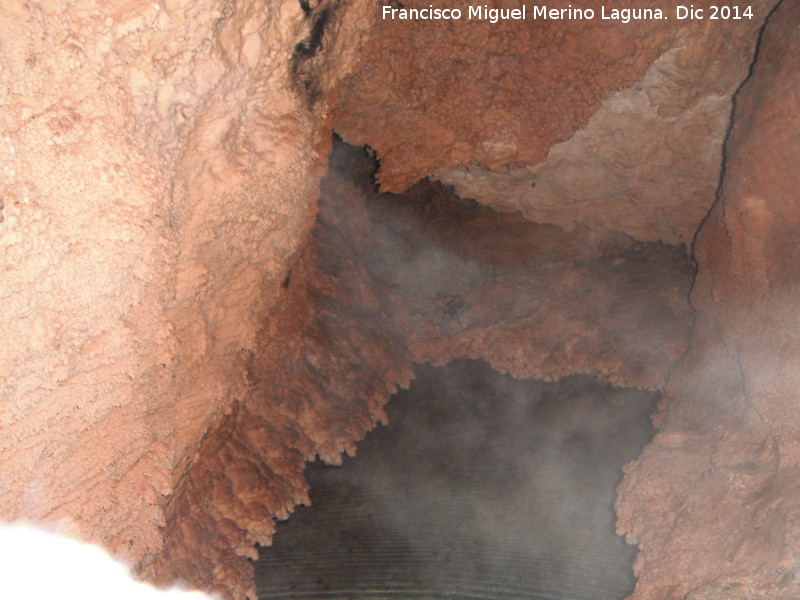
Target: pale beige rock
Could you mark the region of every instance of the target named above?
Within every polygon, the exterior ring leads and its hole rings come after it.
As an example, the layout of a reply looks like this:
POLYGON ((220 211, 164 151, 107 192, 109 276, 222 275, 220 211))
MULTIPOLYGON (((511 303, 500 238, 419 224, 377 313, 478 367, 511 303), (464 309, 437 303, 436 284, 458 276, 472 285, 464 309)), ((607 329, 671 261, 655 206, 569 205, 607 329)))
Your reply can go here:
POLYGON ((545 162, 514 169, 488 169, 477 164, 434 175, 438 180, 453 186, 461 197, 471 198, 504 212, 518 212, 533 221, 558 225, 568 230, 582 225, 599 233, 620 231, 640 240, 690 244, 698 226, 713 201, 722 163, 721 147, 728 128, 732 94, 747 74, 761 21, 757 20, 721 23, 712 27, 684 31, 674 46, 652 63, 643 77, 628 88, 611 93, 586 124, 567 141, 552 145, 545 162))
POLYGON ((274 303, 286 262, 310 222, 327 136, 296 87, 291 70, 292 49, 308 35, 308 24, 297 2, 173 2, 132 2, 113 6, 92 2, 4 3, 0 11, 0 128, 0 176, 4 181, 0 238, 3 279, 0 289, 0 420, 0 517, 52 521, 62 528, 102 544, 129 561, 151 560, 162 544, 163 503, 192 460, 200 440, 244 389, 242 352, 253 346, 259 320, 274 303))

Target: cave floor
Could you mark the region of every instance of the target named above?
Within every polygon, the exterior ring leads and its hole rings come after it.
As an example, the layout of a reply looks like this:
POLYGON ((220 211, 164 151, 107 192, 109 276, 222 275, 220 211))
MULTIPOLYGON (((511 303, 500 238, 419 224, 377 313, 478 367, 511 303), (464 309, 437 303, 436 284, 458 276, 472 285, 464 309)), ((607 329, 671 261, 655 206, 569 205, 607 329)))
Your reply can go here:
POLYGON ((636 550, 614 534, 613 502, 624 464, 635 457, 653 433, 647 416, 653 412, 658 395, 638 390, 615 388, 586 376, 573 376, 556 383, 513 380, 479 361, 458 361, 442 368, 418 367, 411 389, 396 394, 386 408, 391 423, 372 432, 358 446, 358 457, 345 459, 342 468, 313 462, 306 469, 313 507, 300 507, 288 521, 279 523, 272 547, 261 548, 255 577, 260 599, 335 598, 504 598, 579 600, 622 599, 633 590, 632 562, 636 550))

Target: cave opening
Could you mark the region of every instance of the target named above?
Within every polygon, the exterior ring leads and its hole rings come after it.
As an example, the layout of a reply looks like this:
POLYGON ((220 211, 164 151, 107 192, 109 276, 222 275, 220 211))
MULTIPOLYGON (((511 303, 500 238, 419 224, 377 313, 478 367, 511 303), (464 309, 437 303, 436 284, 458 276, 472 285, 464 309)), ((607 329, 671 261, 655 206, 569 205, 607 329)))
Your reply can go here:
POLYGON ((449 187, 424 179, 402 194, 379 193, 373 181, 377 163, 368 152, 336 140, 327 176, 322 181, 319 211, 311 243, 282 284, 288 305, 310 305, 301 350, 302 377, 316 382, 327 402, 327 425, 336 436, 360 439, 371 420, 389 424, 368 435, 342 467, 335 451, 306 467, 311 507, 302 508, 277 530, 272 546, 263 548, 255 573, 260 598, 350 597, 621 598, 632 592, 634 547, 615 534, 614 498, 624 464, 636 457, 653 433, 649 420, 671 366, 684 348, 692 319, 687 296, 694 266, 684 247, 636 241, 623 235, 539 224, 462 199, 449 187), (386 409, 363 402, 364 377, 393 378, 403 387, 386 409))
POLYGON ((410 389, 398 392, 387 405, 389 425, 370 433, 358 448, 358 456, 346 459, 341 467, 312 463, 305 469, 311 488, 311 507, 302 507, 286 522, 279 524, 272 546, 261 549, 255 577, 260 599, 315 598, 502 598, 616 600, 632 593, 634 548, 614 533, 614 499, 624 463, 635 458, 653 433, 648 419, 659 394, 601 383, 589 376, 570 376, 557 382, 518 380, 500 374, 483 361, 457 361, 444 367, 419 366, 410 389))

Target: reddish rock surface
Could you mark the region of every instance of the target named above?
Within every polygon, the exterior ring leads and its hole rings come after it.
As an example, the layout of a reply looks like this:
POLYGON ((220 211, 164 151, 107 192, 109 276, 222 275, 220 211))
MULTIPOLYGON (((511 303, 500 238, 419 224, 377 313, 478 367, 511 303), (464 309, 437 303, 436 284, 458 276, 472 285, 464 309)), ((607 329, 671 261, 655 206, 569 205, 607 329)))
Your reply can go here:
MULTIPOLYGON (((334 108, 335 128, 348 142, 372 146, 382 163, 378 180, 384 190, 397 193, 428 174, 456 186, 457 193, 503 211, 520 212, 532 220, 571 228, 583 225, 598 231, 622 231, 638 239, 688 244, 711 204, 719 178, 721 143, 727 129, 731 95, 747 73, 758 29, 775 0, 752 1, 753 20, 676 20, 672 5, 662 4, 667 20, 614 21, 601 19, 599 5, 594 19, 504 21, 494 24, 477 20, 401 22, 378 18, 334 108)), ((618 8, 656 8, 653 2, 624 0, 603 3, 607 14, 618 8)), ((547 8, 577 7, 581 4, 565 0, 547 3, 547 8)), ((429 6, 427 0, 410 0, 405 7, 429 6)), ((693 2, 693 7, 707 11, 711 1, 693 2)), ((491 5, 517 7, 518 2, 504 1, 491 5)))
POLYGON ((800 546, 798 523, 800 502, 797 392, 800 382, 796 361, 800 348, 794 324, 798 314, 797 242, 800 225, 797 199, 800 188, 800 112, 796 100, 800 91, 800 4, 783 1, 766 26, 753 72, 737 97, 734 123, 726 149, 726 172, 717 204, 701 229, 695 249, 699 267, 691 301, 698 315, 688 350, 672 376, 656 422, 661 431, 639 459, 628 466, 618 502, 619 531, 638 541, 641 551, 636 564, 640 580, 632 600, 665 600, 675 598, 740 600, 797 598, 800 594, 796 573, 800 546))
MULTIPOLYGON (((397 329, 406 336, 414 361, 443 365, 457 358, 484 358, 500 371, 521 378, 557 379, 573 373, 588 373, 618 385, 655 389, 661 388, 672 365, 684 348, 691 320, 686 294, 694 270, 683 248, 633 242, 622 236, 599 245, 585 229, 566 233, 559 228, 531 223, 522 218, 504 216, 470 201, 463 201, 441 185, 421 182, 401 197, 370 195, 365 205, 373 231, 360 255, 374 281, 389 283, 389 311, 397 329)), ((357 210, 350 200, 336 209, 339 214, 352 214, 357 210)), ((348 231, 348 236, 357 239, 358 230, 348 231)))
MULTIPOLYGON (((377 179, 385 191, 400 192, 425 175, 476 162, 493 169, 541 162, 554 142, 565 140, 595 112, 612 90, 634 83, 660 54, 672 46, 680 26, 677 22, 646 21, 624 27, 599 20, 552 20, 504 21, 494 24, 475 20, 402 22, 380 19, 380 5, 374 5, 375 25, 363 47, 358 68, 345 82, 345 90, 335 109, 336 130, 350 143, 366 143, 377 150, 382 165, 377 179)), ((609 7, 647 6, 644 0, 608 2, 609 7)), ((427 7, 429 2, 410 0, 404 7, 427 7)), ((503 1, 492 6, 518 7, 519 3, 503 1)), ((556 1, 547 6, 567 8, 568 1, 556 1)))
MULTIPOLYGON (((204 437, 245 392, 243 352, 254 347, 258 326, 276 302, 288 260, 311 223, 330 134, 299 90, 291 59, 295 46, 309 37, 311 24, 296 1, 256 2, 133 2, 118 3, 6 2, 0 8, 0 177, 4 186, 0 203, 0 339, 0 518, 48 521, 63 532, 96 541, 131 562, 149 563, 163 544, 164 502, 181 480, 204 437)), ((338 65, 346 69, 346 52, 340 51, 338 65)))

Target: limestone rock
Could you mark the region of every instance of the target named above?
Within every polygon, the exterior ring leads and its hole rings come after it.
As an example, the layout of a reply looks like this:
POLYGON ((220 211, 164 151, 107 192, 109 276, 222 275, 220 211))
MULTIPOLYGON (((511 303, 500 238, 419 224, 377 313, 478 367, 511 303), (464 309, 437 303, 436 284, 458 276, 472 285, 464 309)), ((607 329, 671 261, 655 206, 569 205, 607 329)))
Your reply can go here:
POLYGON ((798 534, 798 423, 796 358, 800 349, 793 323, 797 317, 796 243, 800 220, 797 204, 800 176, 795 166, 800 158, 800 112, 794 99, 800 92, 799 38, 800 5, 785 1, 771 16, 763 34, 753 72, 737 97, 734 124, 726 150, 727 162, 719 198, 699 234, 695 252, 700 266, 691 300, 698 317, 687 352, 672 377, 656 421, 661 431, 639 459, 629 465, 619 492, 619 531, 637 539, 641 550, 636 565, 640 580, 631 600, 724 598, 741 600, 756 598, 796 598, 800 592, 795 574, 800 541, 798 534))

